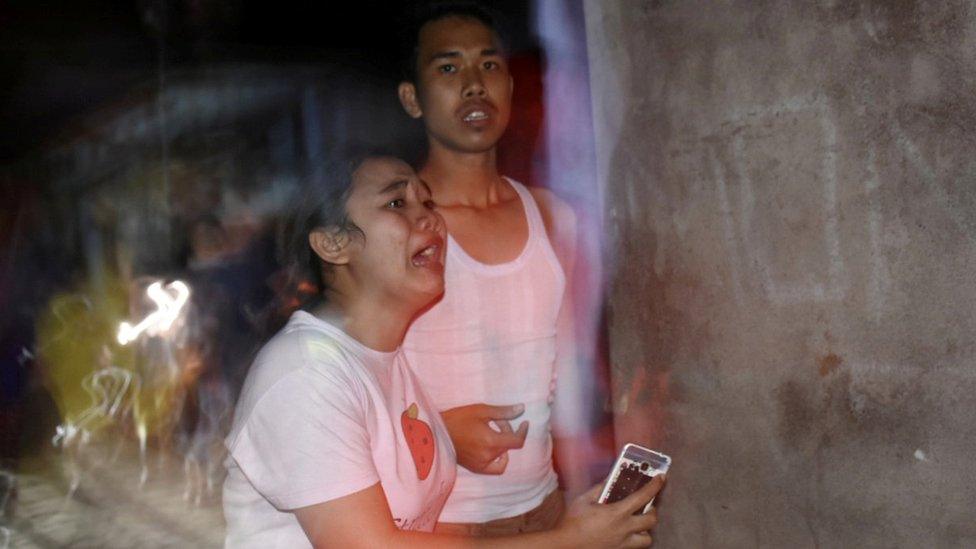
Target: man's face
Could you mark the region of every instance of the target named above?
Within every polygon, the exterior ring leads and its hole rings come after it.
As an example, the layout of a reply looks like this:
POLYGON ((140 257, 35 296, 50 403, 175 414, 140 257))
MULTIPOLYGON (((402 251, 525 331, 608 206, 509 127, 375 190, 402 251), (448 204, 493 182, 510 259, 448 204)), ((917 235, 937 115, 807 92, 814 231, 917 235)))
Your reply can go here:
POLYGON ((511 108, 512 81, 507 63, 494 32, 475 19, 451 16, 425 24, 419 34, 416 84, 402 83, 400 89, 400 96, 404 107, 412 117, 423 117, 431 144, 455 151, 473 153, 490 151, 504 133, 509 120, 511 108))

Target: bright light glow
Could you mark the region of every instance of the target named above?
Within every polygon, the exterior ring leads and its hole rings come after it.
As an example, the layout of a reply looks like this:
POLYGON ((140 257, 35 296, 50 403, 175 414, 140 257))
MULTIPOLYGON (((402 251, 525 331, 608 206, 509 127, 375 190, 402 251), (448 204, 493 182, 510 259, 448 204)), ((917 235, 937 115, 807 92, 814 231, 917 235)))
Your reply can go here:
POLYGON ((184 282, 178 280, 168 284, 164 289, 160 282, 155 282, 147 288, 146 293, 157 304, 157 310, 151 313, 140 322, 134 326, 126 322, 120 323, 117 339, 121 345, 126 345, 136 339, 144 332, 150 335, 155 335, 165 332, 178 317, 189 297, 190 291, 188 287, 184 282))

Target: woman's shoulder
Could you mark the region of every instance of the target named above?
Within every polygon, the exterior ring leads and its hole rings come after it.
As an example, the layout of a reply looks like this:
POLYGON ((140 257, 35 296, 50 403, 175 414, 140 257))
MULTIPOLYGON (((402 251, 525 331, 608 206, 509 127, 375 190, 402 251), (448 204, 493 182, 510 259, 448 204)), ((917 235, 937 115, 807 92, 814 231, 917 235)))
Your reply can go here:
POLYGON ((283 409, 311 409, 339 401, 343 407, 361 404, 365 393, 362 379, 357 374, 357 369, 351 363, 351 358, 339 341, 328 333, 306 326, 293 326, 289 324, 268 341, 258 354, 249 371, 237 404, 231 440, 253 414, 273 415, 283 409))
POLYGON ((282 330, 269 340, 257 355, 249 375, 279 379, 287 376, 322 375, 330 378, 346 376, 356 371, 352 364, 355 360, 347 345, 338 334, 309 321, 310 315, 301 316, 296 314, 282 330))
POLYGON ((249 370, 241 397, 253 400, 259 400, 274 387, 283 384, 342 386, 358 385, 357 368, 353 365, 354 357, 339 338, 299 315, 292 317, 288 324, 267 342, 258 353, 249 370))

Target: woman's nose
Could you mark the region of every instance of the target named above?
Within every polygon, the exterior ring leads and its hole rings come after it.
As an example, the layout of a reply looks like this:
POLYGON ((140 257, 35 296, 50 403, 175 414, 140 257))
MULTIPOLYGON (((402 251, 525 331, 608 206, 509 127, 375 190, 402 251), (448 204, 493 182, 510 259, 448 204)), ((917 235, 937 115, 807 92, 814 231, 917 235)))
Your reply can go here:
POLYGON ((417 218, 417 225, 419 229, 430 231, 439 231, 443 225, 443 218, 435 211, 422 205, 422 209, 417 218))

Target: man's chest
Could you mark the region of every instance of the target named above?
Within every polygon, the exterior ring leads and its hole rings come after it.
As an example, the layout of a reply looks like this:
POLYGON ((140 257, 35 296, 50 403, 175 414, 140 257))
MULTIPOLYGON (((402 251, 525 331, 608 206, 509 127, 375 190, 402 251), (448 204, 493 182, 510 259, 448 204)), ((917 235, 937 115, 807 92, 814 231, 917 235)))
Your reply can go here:
POLYGON ((486 264, 497 264, 512 261, 520 255, 525 246, 529 236, 528 222, 520 202, 517 198, 488 208, 450 207, 439 209, 447 223, 448 231, 456 243, 473 259, 486 264))

